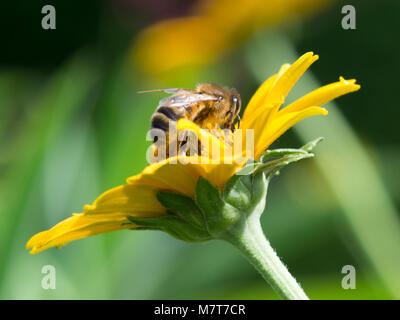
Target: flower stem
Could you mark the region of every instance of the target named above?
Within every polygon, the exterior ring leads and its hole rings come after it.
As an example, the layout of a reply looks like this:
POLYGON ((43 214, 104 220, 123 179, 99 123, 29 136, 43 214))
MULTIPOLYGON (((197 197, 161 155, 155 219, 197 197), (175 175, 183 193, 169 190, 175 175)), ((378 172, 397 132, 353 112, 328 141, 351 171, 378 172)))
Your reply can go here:
POLYGON ((247 219, 246 223, 243 228, 230 233, 225 239, 239 249, 242 253, 279 295, 282 299, 295 300, 308 300, 307 296, 302 289, 293 276, 291 275, 286 267, 279 258, 267 239, 265 237, 258 219, 247 219))

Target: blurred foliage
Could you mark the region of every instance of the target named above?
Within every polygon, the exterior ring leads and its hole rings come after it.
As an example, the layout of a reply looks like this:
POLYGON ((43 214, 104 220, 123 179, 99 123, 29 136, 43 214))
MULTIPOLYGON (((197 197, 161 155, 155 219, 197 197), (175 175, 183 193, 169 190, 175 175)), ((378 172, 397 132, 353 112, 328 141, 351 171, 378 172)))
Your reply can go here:
MULTIPOLYGON (((346 128, 356 140, 339 140, 347 156, 336 163, 345 166, 362 151, 362 159, 368 158, 368 176, 379 184, 362 189, 367 181, 363 166, 350 172, 350 177, 361 189, 352 190, 317 168, 318 154, 337 146, 334 138, 328 138, 315 150, 317 157, 287 169, 272 182, 267 201, 267 211, 263 216, 264 229, 272 244, 312 299, 380 299, 400 297, 386 281, 397 276, 387 272, 384 266, 392 266, 399 258, 398 243, 391 243, 381 255, 385 260, 376 262, 373 252, 400 232, 396 227, 386 230, 375 226, 386 221, 388 213, 370 205, 368 212, 357 211, 357 223, 349 223, 349 216, 337 192, 354 192, 358 202, 368 209, 369 203, 386 203, 397 222, 400 201, 399 188, 400 141, 397 129, 400 112, 394 100, 400 66, 400 45, 394 31, 399 29, 400 3, 394 0, 352 1, 357 11, 357 30, 344 30, 340 27, 342 0, 310 17, 283 20, 267 32, 261 31, 213 62, 196 69, 188 67, 159 78, 144 73, 131 62, 131 46, 139 31, 160 19, 160 10, 153 10, 139 1, 88 1, 78 4, 62 1, 51 1, 57 11, 57 30, 41 30, 41 8, 47 1, 1 3, 5 26, 1 28, 3 45, 0 56, 0 297, 6 299, 172 299, 176 298, 271 299, 277 298, 250 265, 229 245, 213 241, 202 244, 181 243, 165 234, 151 231, 124 231, 93 237, 32 256, 24 248, 26 242, 34 233, 50 227, 73 212, 80 212, 83 205, 91 202, 103 191, 124 182, 126 177, 136 174, 146 165, 145 155, 149 142, 145 140, 151 114, 162 94, 138 95, 137 90, 161 87, 194 86, 196 82, 209 81, 237 87, 245 104, 259 84, 260 71, 268 78, 289 57, 312 50, 322 57, 312 69, 314 76, 301 89, 317 82, 328 83, 336 80, 339 75, 356 78, 363 85, 359 93, 339 99, 336 104, 351 127, 346 128), (57 290, 43 290, 41 269, 46 264, 55 265, 57 274, 57 290), (343 290, 341 268, 349 263, 357 269, 357 290, 343 290), (371 230, 374 244, 364 244, 362 235, 371 230), (355 152, 348 144, 358 147, 355 152)), ((304 133, 301 128, 288 131, 272 147, 299 147, 304 133)), ((313 124, 321 120, 320 127, 341 128, 332 106, 328 106, 333 118, 306 120, 302 128, 315 128, 313 124)), ((168 16, 183 15, 189 10, 187 4, 182 9, 180 1, 172 1, 168 16)))
POLYGON ((171 73, 177 68, 189 65, 202 65, 210 63, 227 51, 243 41, 253 32, 258 29, 272 26, 288 17, 307 15, 319 10, 332 0, 269 0, 267 6, 264 0, 249 0, 244 2, 240 0, 202 0, 197 2, 191 15, 162 21, 151 26, 140 32, 135 42, 132 55, 142 69, 146 72, 160 76, 164 73, 171 73))

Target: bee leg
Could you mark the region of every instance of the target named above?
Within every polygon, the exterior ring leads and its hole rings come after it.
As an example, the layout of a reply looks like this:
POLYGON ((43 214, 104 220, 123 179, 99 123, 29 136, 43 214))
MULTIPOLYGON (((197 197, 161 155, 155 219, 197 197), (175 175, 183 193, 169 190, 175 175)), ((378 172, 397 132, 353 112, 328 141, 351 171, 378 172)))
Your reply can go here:
POLYGON ((237 114, 238 123, 237 121, 238 127, 240 127, 240 125, 241 119, 239 114, 237 114))

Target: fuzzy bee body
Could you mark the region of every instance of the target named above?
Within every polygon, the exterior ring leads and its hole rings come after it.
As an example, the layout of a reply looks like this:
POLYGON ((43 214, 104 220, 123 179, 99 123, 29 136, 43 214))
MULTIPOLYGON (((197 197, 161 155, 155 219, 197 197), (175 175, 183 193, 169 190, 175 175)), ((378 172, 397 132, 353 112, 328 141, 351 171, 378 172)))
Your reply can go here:
MULTIPOLYGON (((179 88, 150 90, 141 92, 156 92, 163 91, 172 95, 161 100, 151 119, 151 129, 156 129, 161 130, 166 134, 167 141, 171 122, 174 124, 180 119, 185 118, 192 121, 202 128, 207 129, 225 128, 234 130, 234 122, 240 112, 241 104, 240 96, 235 89, 229 89, 216 84, 204 83, 196 86, 195 90, 179 88)), ((154 137, 153 142, 157 142, 157 137, 154 137)))
POLYGON ((153 91, 163 91, 174 94, 172 96, 162 99, 151 119, 151 128, 160 129, 164 131, 168 131, 169 125, 169 121, 176 121, 182 118, 185 118, 192 121, 201 127, 205 128, 210 126, 217 127, 233 128, 233 123, 240 110, 241 104, 240 96, 235 89, 228 89, 215 84, 206 83, 197 85, 196 90, 184 89, 170 89, 150 90, 153 91))

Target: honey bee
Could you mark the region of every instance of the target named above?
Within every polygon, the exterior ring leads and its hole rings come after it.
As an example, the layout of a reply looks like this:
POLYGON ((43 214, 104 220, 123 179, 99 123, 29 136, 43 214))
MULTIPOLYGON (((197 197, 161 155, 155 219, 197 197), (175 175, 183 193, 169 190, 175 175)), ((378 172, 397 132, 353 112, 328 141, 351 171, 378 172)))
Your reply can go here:
MULTIPOLYGON (((234 130, 234 122, 237 117, 240 122, 239 114, 241 107, 241 98, 235 88, 229 89, 216 84, 208 83, 197 84, 195 89, 176 88, 141 91, 138 93, 153 92, 164 92, 172 95, 159 101, 159 104, 151 118, 151 129, 157 129, 161 130, 168 136, 171 121, 175 122, 183 118, 190 120, 205 129, 215 129, 220 128, 234 130)), ((157 138, 153 138, 153 143, 157 141, 157 138)))

